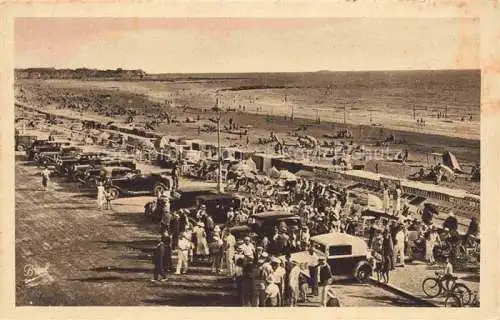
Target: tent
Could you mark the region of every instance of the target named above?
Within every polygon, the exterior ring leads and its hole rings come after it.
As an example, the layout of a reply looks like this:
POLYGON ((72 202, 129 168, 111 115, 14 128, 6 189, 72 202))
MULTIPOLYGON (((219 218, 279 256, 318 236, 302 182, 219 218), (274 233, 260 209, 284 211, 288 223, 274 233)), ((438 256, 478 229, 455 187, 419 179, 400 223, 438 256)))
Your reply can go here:
POLYGON ((447 151, 443 153, 442 158, 442 163, 446 166, 453 170, 455 172, 464 173, 458 161, 455 156, 455 155, 448 151, 447 151))
POLYGON ((292 173, 286 170, 280 170, 279 173, 279 178, 284 180, 293 181, 297 180, 297 177, 292 173))
POLYGON ((268 175, 272 178, 279 178, 280 176, 280 171, 273 166, 270 170, 269 168, 268 175))
POLYGON ((368 207, 377 209, 381 209, 383 208, 383 204, 382 200, 378 197, 374 195, 370 194, 368 194, 368 199, 367 203, 368 207))
POLYGON ((167 148, 165 147, 169 145, 169 140, 168 136, 162 136, 162 137, 158 139, 155 143, 155 145, 158 149, 162 149, 167 148))

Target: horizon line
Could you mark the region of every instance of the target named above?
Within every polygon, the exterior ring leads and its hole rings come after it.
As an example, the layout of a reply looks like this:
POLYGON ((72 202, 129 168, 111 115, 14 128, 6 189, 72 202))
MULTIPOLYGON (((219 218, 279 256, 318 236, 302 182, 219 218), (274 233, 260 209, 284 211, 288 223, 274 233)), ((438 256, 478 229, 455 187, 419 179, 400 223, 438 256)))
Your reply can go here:
POLYGON ((201 74, 252 74, 275 73, 306 73, 349 72, 396 72, 419 71, 480 71, 482 68, 455 68, 451 69, 447 68, 437 68, 421 69, 417 68, 413 69, 412 68, 406 69, 371 69, 349 70, 333 70, 329 69, 313 70, 285 71, 241 71, 219 72, 211 71, 213 72, 149 72, 140 68, 125 68, 121 67, 115 68, 108 68, 76 67, 71 68, 65 67, 44 66, 42 67, 15 67, 14 70, 39 69, 71 70, 74 71, 78 69, 82 69, 102 71, 115 71, 119 68, 125 71, 142 71, 149 75, 178 75, 201 74))

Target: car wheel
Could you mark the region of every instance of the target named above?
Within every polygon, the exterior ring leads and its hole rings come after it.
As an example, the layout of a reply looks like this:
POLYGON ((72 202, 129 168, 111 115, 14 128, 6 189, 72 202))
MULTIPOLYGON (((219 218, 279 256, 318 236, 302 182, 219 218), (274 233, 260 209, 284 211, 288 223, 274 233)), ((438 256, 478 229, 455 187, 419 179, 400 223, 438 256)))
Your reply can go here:
POLYGON ((357 281, 361 282, 362 283, 367 281, 371 275, 372 274, 372 270, 371 266, 367 263, 362 263, 360 264, 359 264, 355 271, 354 275, 357 281))
POLYGON ((160 184, 156 184, 153 189, 153 192, 155 196, 159 196, 161 194, 168 189, 164 186, 166 185, 160 184))
POLYGON ((119 193, 118 189, 115 188, 111 188, 107 190, 107 194, 108 193, 110 199, 113 200, 117 199, 119 195, 119 193))

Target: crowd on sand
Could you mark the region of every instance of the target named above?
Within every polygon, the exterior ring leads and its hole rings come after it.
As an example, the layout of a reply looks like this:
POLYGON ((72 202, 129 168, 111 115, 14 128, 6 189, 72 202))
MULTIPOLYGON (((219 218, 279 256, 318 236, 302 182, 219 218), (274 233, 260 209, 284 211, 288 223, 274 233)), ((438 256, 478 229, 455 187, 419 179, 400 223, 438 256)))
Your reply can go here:
MULTIPOLYGON (((438 212, 424 208, 419 213, 419 217, 411 217, 407 206, 401 202, 401 189, 391 190, 383 185, 383 210, 392 219, 373 219, 367 227, 362 215, 365 208, 354 194, 341 186, 317 182, 307 179, 289 181, 277 179, 267 179, 260 182, 253 193, 242 199, 238 208, 227 208, 225 223, 216 224, 204 204, 195 209, 171 210, 172 197, 178 196, 175 190, 163 192, 152 202, 145 205, 146 210, 153 210, 159 215, 161 240, 155 248, 153 256, 154 272, 153 281, 166 281, 166 273, 184 274, 189 272, 189 264, 210 264, 213 273, 223 274, 233 279, 237 284, 241 306, 294 306, 309 299, 311 295, 319 295, 321 304, 325 306, 335 300, 333 292, 329 288, 333 275, 325 257, 317 254, 310 243, 311 237, 321 234, 337 232, 364 237, 367 241, 374 270, 381 281, 388 282, 390 270, 405 266, 405 256, 411 256, 413 251, 423 247, 425 259, 430 265, 435 263, 434 248, 445 243, 450 247, 447 269, 453 268, 459 245, 472 243, 479 238, 479 222, 473 217, 464 237, 458 233, 458 220, 451 211, 441 226, 434 224, 433 218, 438 212), (265 211, 281 211, 296 215, 301 220, 299 225, 287 225, 283 223, 275 227, 274 234, 270 237, 263 235, 251 234, 243 239, 236 239, 229 228, 239 225, 251 224, 254 215, 265 211), (309 260, 301 263, 291 258, 291 252, 308 251, 309 260), (174 267, 172 260, 173 251, 177 252, 177 262, 174 267)), ((101 182, 98 187, 98 207, 110 206, 105 190, 101 182)), ((49 189, 50 173, 46 167, 42 173, 42 185, 45 190, 49 189)), ((174 187, 178 187, 178 178, 174 169, 174 187)))
POLYGON ((373 219, 367 228, 362 228, 363 234, 358 234, 364 221, 362 217, 364 206, 345 189, 304 179, 296 181, 271 181, 258 186, 259 193, 244 198, 238 208, 227 209, 225 224, 216 224, 203 205, 195 209, 170 210, 172 193, 166 192, 158 196, 153 207, 161 215, 160 228, 161 240, 154 251, 154 281, 166 281, 166 273, 182 274, 189 272, 189 264, 210 264, 213 273, 226 275, 236 281, 241 305, 248 306, 294 306, 309 299, 311 295, 319 295, 321 304, 325 306, 329 303, 332 292, 328 288, 334 276, 324 256, 316 254, 310 243, 311 237, 320 234, 335 232, 345 233, 363 237, 367 240, 374 270, 382 281, 388 282, 390 270, 405 266, 405 256, 411 256, 416 247, 423 247, 425 260, 430 264, 434 264, 434 248, 445 243, 451 247, 449 261, 452 266, 459 245, 479 238, 479 225, 477 219, 472 219, 465 238, 458 233, 458 220, 451 211, 441 226, 434 224, 433 218, 436 212, 425 209, 419 212, 419 217, 412 217, 401 203, 401 192, 384 189, 384 209, 394 219, 373 219), (300 218, 301 224, 288 226, 284 222, 275 227, 274 235, 270 237, 254 234, 237 240, 231 231, 231 226, 251 224, 255 213, 278 210, 295 214, 300 218), (309 251, 309 261, 300 263, 291 258, 291 252, 309 251), (172 262, 173 250, 177 251, 178 260, 175 267, 172 262))

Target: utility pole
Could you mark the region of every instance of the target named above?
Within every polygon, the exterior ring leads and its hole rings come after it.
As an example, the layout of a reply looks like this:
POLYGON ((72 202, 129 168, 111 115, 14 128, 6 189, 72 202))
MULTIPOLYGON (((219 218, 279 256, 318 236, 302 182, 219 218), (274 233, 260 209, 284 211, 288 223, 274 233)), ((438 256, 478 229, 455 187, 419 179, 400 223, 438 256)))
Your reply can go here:
POLYGON ((218 194, 223 192, 222 177, 222 153, 220 139, 220 128, 221 114, 221 110, 219 106, 219 98, 217 95, 216 99, 217 121, 217 133, 218 155, 218 164, 217 185, 217 190, 218 194))
POLYGON ((416 109, 414 103, 413 105, 413 120, 417 119, 416 118, 416 109))
POLYGON ((344 104, 344 127, 346 127, 346 120, 347 108, 347 104, 344 104))

